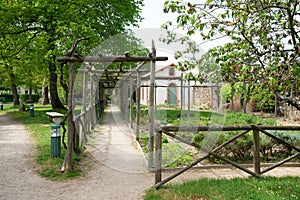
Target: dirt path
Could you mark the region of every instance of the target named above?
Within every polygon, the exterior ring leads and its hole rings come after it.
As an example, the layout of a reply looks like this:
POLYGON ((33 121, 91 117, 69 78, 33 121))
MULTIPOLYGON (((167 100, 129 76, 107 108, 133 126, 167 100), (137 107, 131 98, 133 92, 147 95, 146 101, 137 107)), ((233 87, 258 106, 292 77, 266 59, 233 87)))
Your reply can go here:
MULTIPOLYGON (((132 144, 128 145, 130 134, 113 123, 108 123, 95 131, 92 137, 95 137, 91 140, 93 147, 89 147, 94 157, 100 161, 95 163, 93 168, 86 177, 70 181, 58 182, 47 180, 39 176, 35 173, 33 155, 33 145, 31 140, 23 125, 4 115, 0 115, 0 200, 9 200, 20 199, 24 200, 41 199, 62 199, 66 200, 81 199, 97 200, 102 199, 129 199, 127 200, 142 199, 145 190, 153 184, 153 175, 145 171, 143 158, 138 153, 138 149, 132 144), (111 134, 113 131, 117 137, 110 136, 111 140, 107 143, 103 144, 101 138, 106 138, 103 132, 111 134), (124 136, 120 135, 120 131, 125 131, 124 136), (102 152, 103 147, 109 152, 102 152), (103 153, 107 153, 105 158, 103 153), (140 167, 137 163, 140 162, 140 167)), ((113 117, 112 113, 108 112, 104 120, 107 122, 113 122, 113 117)), ((122 122, 119 118, 117 122, 122 122)))
MULTIPOLYGON (((90 200, 99 200, 116 199, 129 200, 142 199, 145 190, 153 185, 154 178, 154 174, 147 172, 144 159, 133 139, 129 129, 116 108, 111 108, 107 110, 101 126, 96 127, 88 142, 87 149, 95 159, 92 169, 87 176, 76 180, 55 182, 42 178, 35 173, 33 154, 33 142, 26 131, 24 126, 5 115, 0 115, 0 200, 11 200, 20 199, 24 200, 47 199, 51 199, 71 200, 75 199, 90 200)), ((180 183, 187 180, 205 177, 210 178, 221 178, 244 177, 249 176, 245 173, 236 169, 202 169, 198 170, 189 171, 171 181, 171 183, 180 183)), ((271 171, 268 175, 275 176, 282 176, 287 175, 300 176, 300 167, 293 168, 279 168, 271 171)), ((164 178, 172 173, 170 172, 163 174, 164 178)))

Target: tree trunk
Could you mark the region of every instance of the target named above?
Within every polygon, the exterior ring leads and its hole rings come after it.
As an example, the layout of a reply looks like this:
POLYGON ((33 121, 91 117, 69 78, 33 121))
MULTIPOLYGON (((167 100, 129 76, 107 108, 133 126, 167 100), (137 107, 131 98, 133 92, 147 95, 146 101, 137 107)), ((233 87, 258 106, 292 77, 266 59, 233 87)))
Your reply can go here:
POLYGON ((232 83, 231 86, 231 110, 233 113, 234 109, 234 98, 235 94, 234 83, 232 83))
POLYGON ((33 102, 32 93, 32 86, 30 86, 29 89, 29 102, 32 103, 33 102))
POLYGON ((50 103, 49 97, 48 94, 48 86, 43 86, 42 89, 42 105, 46 105, 50 103))
POLYGON ((13 102, 13 106, 18 106, 20 104, 19 99, 18 92, 17 91, 17 87, 15 83, 13 81, 12 83, 12 88, 13 102))
POLYGON ((44 77, 42 89, 42 105, 46 105, 50 103, 49 97, 48 94, 48 85, 46 79, 47 81, 47 76, 45 73, 44 77))
MULTIPOLYGON (((16 84, 15 83, 15 75, 13 73, 12 68, 9 73, 11 85, 11 87, 13 98, 13 106, 18 106, 20 102, 19 103, 19 98, 16 84)), ((8 68, 7 68, 8 70, 10 69, 8 68)))
POLYGON ((53 109, 66 109, 62 103, 61 102, 58 95, 57 88, 57 77, 55 61, 54 59, 49 63, 50 81, 50 90, 51 104, 53 109))
POLYGON ((275 117, 278 117, 280 112, 279 111, 279 107, 278 96, 276 92, 275 93, 275 101, 274 99, 275 103, 275 109, 274 107, 275 110, 274 111, 275 117))
MULTIPOLYGON (((51 104, 53 109, 66 109, 59 99, 57 88, 57 81, 56 62, 55 55, 51 54, 50 58, 49 59, 49 66, 50 82, 50 92, 51 104)), ((48 49, 50 51, 55 51, 55 46, 54 41, 55 35, 53 31, 49 31, 48 34, 49 37, 48 42, 49 46, 48 49)))
POLYGON ((65 92, 65 98, 66 96, 65 102, 68 102, 68 86, 64 81, 64 73, 63 69, 64 65, 63 63, 60 63, 60 83, 63 88, 65 92))
POLYGON ((244 113, 247 113, 247 107, 246 109, 247 105, 247 84, 248 83, 244 82, 244 94, 243 107, 244 113))

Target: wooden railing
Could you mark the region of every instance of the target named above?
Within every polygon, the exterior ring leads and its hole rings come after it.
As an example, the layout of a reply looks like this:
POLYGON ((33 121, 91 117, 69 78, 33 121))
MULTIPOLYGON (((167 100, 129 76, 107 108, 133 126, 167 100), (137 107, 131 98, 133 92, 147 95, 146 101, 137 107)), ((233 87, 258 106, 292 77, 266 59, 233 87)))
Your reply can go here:
POLYGON ((199 127, 191 126, 172 126, 156 127, 155 159, 155 187, 157 188, 171 180, 186 171, 190 169, 203 160, 211 156, 223 161, 255 177, 257 177, 297 157, 300 155, 300 149, 288 143, 282 139, 267 131, 272 130, 279 130, 298 131, 300 130, 300 126, 267 126, 251 125, 249 126, 197 126, 199 127), (170 137, 178 140, 183 143, 190 145, 200 150, 206 153, 190 164, 183 168, 182 168, 170 176, 162 180, 162 134, 165 134, 170 137), (224 156, 219 155, 217 151, 226 146, 237 139, 250 132, 251 130, 253 133, 253 146, 252 150, 253 158, 253 164, 254 170, 252 171, 248 169, 242 165, 230 160, 224 156), (260 153, 259 149, 260 141, 260 135, 261 133, 271 138, 281 144, 287 146, 287 147, 296 151, 296 153, 279 162, 276 163, 262 170, 261 167, 260 153), (175 133, 180 132, 192 132, 197 133, 200 131, 243 131, 235 135, 231 138, 225 142, 216 147, 211 150, 204 147, 194 142, 189 141, 175 133))
POLYGON ((106 107, 106 102, 99 102, 99 104, 93 105, 87 108, 86 110, 82 110, 80 114, 75 116, 74 118, 75 130, 76 137, 74 137, 79 139, 75 140, 75 146, 79 147, 80 151, 81 149, 82 151, 83 143, 87 141, 87 134, 92 132, 99 118, 104 111, 105 105, 106 107))

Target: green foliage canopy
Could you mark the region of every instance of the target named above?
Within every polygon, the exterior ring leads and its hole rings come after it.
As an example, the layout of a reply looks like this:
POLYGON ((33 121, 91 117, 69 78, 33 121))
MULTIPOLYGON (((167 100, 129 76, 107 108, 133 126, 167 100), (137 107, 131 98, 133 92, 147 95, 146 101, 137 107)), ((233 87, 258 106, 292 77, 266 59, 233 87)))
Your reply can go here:
POLYGON ((199 35, 204 41, 208 41, 222 38, 226 38, 231 42, 221 47, 214 48, 211 53, 215 54, 216 62, 222 69, 226 76, 230 70, 231 76, 227 81, 232 80, 232 75, 236 79, 243 81, 245 80, 266 85, 274 91, 285 91, 289 92, 292 88, 297 89, 299 85, 300 69, 300 55, 299 39, 300 29, 299 25, 300 19, 300 6, 299 1, 295 0, 280 1, 274 0, 261 1, 261 0, 250 1, 246 0, 221 0, 193 1, 194 3, 181 0, 169 0, 165 2, 165 12, 173 12, 178 13, 176 24, 170 22, 166 23, 163 27, 170 31, 175 27, 186 30, 187 35, 199 35))
MULTIPOLYGON (((29 72, 31 68, 33 71, 44 72, 48 69, 50 73, 50 93, 53 101, 58 98, 53 97, 58 93, 55 92, 57 78, 55 57, 65 54, 75 40, 84 37, 88 37, 90 41, 85 41, 84 45, 80 45, 77 50, 82 54, 86 54, 103 40, 111 36, 122 32, 130 26, 137 26, 141 19, 140 15, 142 3, 142 0, 119 1, 115 0, 79 0, 75 1, 43 0, 28 1, 22 0, 9 0, 0 2, 0 39, 1 43, 0 54, 1 67, 6 66, 12 66, 20 69, 19 72, 29 72), (39 64, 39 67, 34 66, 39 64)), ((27 74, 29 78, 40 79, 32 74, 27 74)), ((19 77, 14 69, 15 76, 19 77)), ((7 82, 11 82, 7 76, 7 82)), ((29 81, 25 80, 26 84, 29 81)))

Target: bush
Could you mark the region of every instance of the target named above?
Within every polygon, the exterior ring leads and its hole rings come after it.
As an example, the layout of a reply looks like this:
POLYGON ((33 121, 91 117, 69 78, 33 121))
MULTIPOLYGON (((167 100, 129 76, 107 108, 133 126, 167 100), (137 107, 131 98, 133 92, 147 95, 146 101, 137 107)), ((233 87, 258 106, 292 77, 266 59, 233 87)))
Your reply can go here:
MULTIPOLYGON (((29 99, 29 94, 19 94, 20 99, 24 102, 28 101, 29 99)), ((32 94, 32 101, 34 102, 38 102, 40 98, 40 95, 36 94, 32 94)))
POLYGON ((12 102, 13 100, 13 96, 10 94, 3 94, 1 95, 0 96, 0 102, 6 103, 7 102, 12 102))

